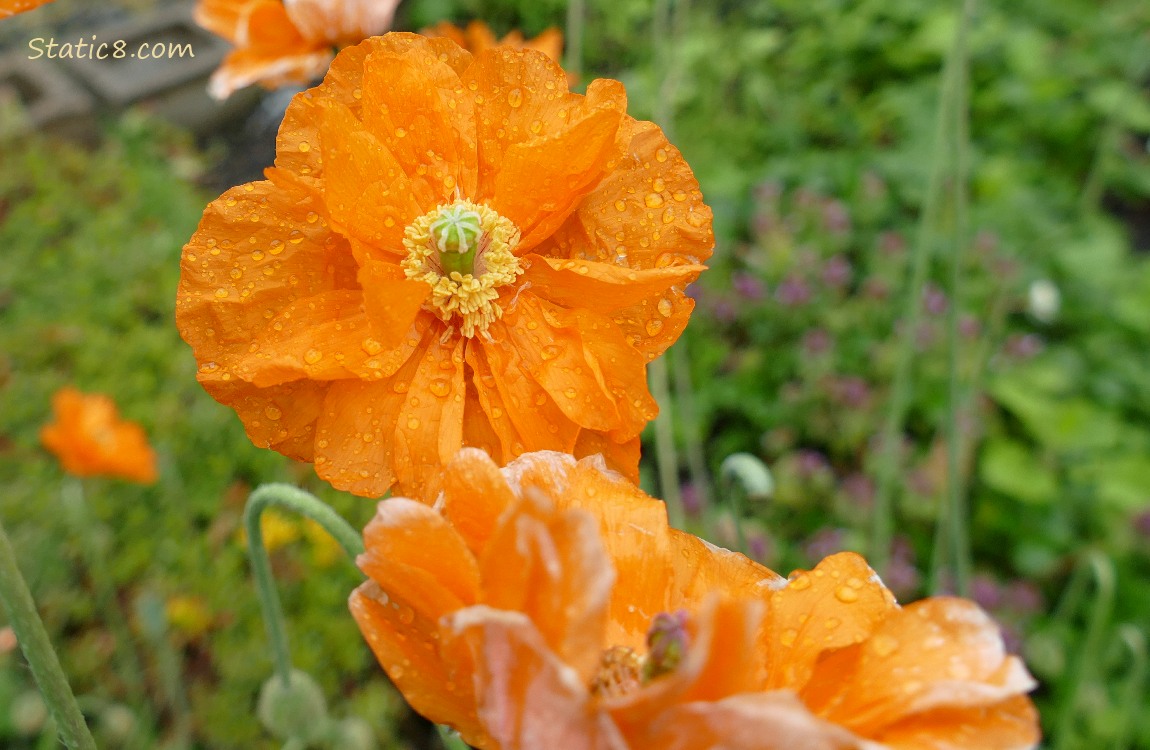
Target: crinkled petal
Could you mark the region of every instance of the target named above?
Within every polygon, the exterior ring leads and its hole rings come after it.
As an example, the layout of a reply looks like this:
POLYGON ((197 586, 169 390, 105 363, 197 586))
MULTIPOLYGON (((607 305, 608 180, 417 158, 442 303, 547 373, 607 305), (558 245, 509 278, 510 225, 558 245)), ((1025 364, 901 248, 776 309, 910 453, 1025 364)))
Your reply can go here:
POLYGON ((696 279, 706 266, 698 265, 683 265, 637 270, 601 262, 541 257, 537 255, 530 255, 523 259, 528 265, 522 281, 529 283, 537 296, 566 308, 588 308, 604 312, 612 312, 639 305, 650 305, 651 319, 669 318, 672 311, 669 305, 651 304, 648 300, 657 299, 674 286, 684 287, 696 279))
POLYGON ((861 643, 871 636, 877 626, 897 609, 895 600, 863 558, 854 553, 844 552, 826 558, 812 571, 795 573, 769 599, 769 608, 759 646, 766 655, 769 668, 764 685, 765 689, 789 688, 798 691, 808 683, 817 663, 824 653, 861 643))
POLYGON ((451 616, 445 637, 454 636, 468 646, 475 662, 475 692, 479 702, 479 716, 488 732, 502 750, 537 750, 541 748, 561 748, 565 750, 630 750, 606 716, 592 704, 577 672, 556 657, 528 618, 521 613, 503 611, 481 605, 461 610, 451 616))
POLYGON ((845 731, 810 714, 791 692, 777 691, 736 695, 719 701, 678 704, 665 712, 640 735, 628 736, 632 747, 666 750, 861 750, 859 743, 845 731))
POLYGON ((391 27, 399 0, 282 0, 288 16, 304 37, 312 41, 333 44, 344 42, 358 42, 365 38, 381 34, 391 27))
POLYGON ((919 714, 882 731, 875 739, 892 750, 969 750, 976 747, 982 750, 1031 750, 1037 746, 1041 737, 1037 713, 1029 698, 1018 696, 992 706, 951 710, 942 709, 919 714))
POLYGON ((875 737, 885 728, 913 715, 929 711, 989 707, 1032 690, 1035 682, 1016 657, 1006 655, 998 626, 971 601, 942 597, 924 600, 890 613, 858 649, 857 666, 842 695, 820 712, 830 720, 842 724, 861 736, 875 737))
POLYGON ((487 453, 478 448, 462 448, 444 469, 444 488, 436 507, 441 507, 443 514, 460 533, 468 547, 477 558, 482 555, 495 531, 502 514, 515 503, 516 499, 499 468, 487 453))
POLYGON ((234 409, 242 422, 248 437, 256 447, 273 449, 291 458, 311 462, 314 457, 314 442, 316 425, 331 383, 305 380, 299 380, 268 388, 261 388, 235 378, 223 379, 201 379, 201 384, 210 395, 219 402, 234 409))
POLYGON ((598 455, 602 456, 608 468, 619 473, 634 484, 639 482, 639 464, 641 448, 641 441, 639 437, 621 442, 617 442, 602 433, 591 430, 580 429, 572 454, 579 459, 598 455))
POLYGON ((520 612, 527 616, 551 652, 587 682, 603 651, 608 602, 616 574, 599 538, 598 527, 591 515, 577 510, 557 511, 541 491, 528 491, 513 511, 504 516, 480 559, 484 603, 497 609, 520 612))
POLYGON ((426 40, 400 48, 395 45, 382 45, 367 58, 363 75, 363 118, 365 127, 386 146, 406 172, 413 198, 425 212, 452 200, 461 192, 465 195, 474 194, 476 182, 476 160, 474 100, 466 90, 454 65, 439 58, 445 40, 426 40))

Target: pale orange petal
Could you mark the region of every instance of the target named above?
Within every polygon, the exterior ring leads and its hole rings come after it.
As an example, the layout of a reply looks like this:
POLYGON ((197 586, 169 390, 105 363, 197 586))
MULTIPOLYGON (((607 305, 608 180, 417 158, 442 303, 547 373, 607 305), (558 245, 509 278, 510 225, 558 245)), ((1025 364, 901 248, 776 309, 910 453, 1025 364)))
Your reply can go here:
POLYGON ((588 699, 587 691, 574 672, 551 652, 529 619, 522 614, 477 606, 457 611, 450 619, 449 632, 468 646, 475 662, 475 692, 479 701, 479 715, 484 725, 501 750, 538 750, 543 747, 570 750, 630 750, 613 725, 588 699))
POLYGON ((764 689, 788 688, 797 691, 807 684, 819 659, 824 653, 862 642, 871 636, 877 626, 897 608, 893 597, 862 558, 854 553, 845 552, 827 557, 811 572, 798 572, 769 597, 769 608, 759 646, 767 656, 769 668, 764 689))
POLYGON ((841 728, 820 720, 809 713, 791 692, 778 692, 741 694, 711 703, 704 702, 679 704, 666 711, 641 734, 628 737, 632 747, 665 750, 864 750, 858 742, 841 728))
POLYGON ((589 514, 577 510, 556 511, 544 493, 528 491, 513 511, 505 514, 479 562, 483 583, 483 603, 497 609, 520 612, 528 617, 550 651, 585 681, 589 680, 603 649, 609 596, 615 579, 615 573, 599 539, 597 524, 589 514))
POLYGON ((580 459, 601 454, 609 469, 616 471, 633 483, 639 483, 639 465, 641 446, 641 439, 637 437, 620 443, 608 438, 605 434, 585 429, 580 429, 572 454, 580 459))
POLYGON ((1037 712, 1029 699, 1022 695, 989 707, 952 710, 941 709, 917 715, 881 731, 875 739, 892 750, 968 750, 976 747, 982 750, 1030 750, 1036 747, 1041 737, 1037 712))
POLYGON ((0 0, 0 19, 2 19, 37 8, 48 3, 53 2, 53 0, 0 0))
POLYGON ((399 0, 282 0, 287 14, 303 36, 309 40, 328 44, 353 43, 381 34, 391 27, 399 0))
POLYGON ((516 499, 498 467, 488 454, 476 448, 463 448, 445 468, 443 492, 437 506, 465 540, 468 547, 477 557, 483 553, 503 513, 515 503, 516 499))
POLYGON ((935 598, 917 602, 887 616, 866 642, 860 645, 856 670, 841 698, 821 711, 826 718, 846 726, 861 736, 874 737, 884 728, 916 713, 942 709, 987 707, 1030 691, 1036 684, 1016 657, 1006 655, 998 626, 971 601, 948 598, 935 598))
POLYGON ((193 12, 193 17, 197 24, 219 36, 230 41, 235 41, 239 32, 239 28, 250 8, 257 4, 261 0, 200 0, 196 5, 193 12))

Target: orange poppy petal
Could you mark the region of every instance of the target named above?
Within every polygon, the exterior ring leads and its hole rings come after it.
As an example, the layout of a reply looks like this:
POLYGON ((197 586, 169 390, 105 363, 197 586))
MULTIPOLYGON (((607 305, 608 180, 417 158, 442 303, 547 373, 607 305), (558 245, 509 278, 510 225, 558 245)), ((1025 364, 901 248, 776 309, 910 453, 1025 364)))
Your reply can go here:
POLYGON ((884 728, 914 714, 941 709, 987 707, 1027 692, 1036 684, 1016 657, 1006 656, 998 626, 973 603, 966 600, 939 597, 917 602, 890 614, 860 648, 857 669, 841 699, 824 712, 827 718, 847 727, 861 736, 874 737, 884 728))
MULTIPOLYGON (((615 155, 617 132, 626 107, 626 99, 621 84, 597 79, 588 90, 586 101, 590 108, 580 120, 568 118, 563 129, 507 145, 494 181, 491 206, 502 215, 512 220, 523 234, 516 253, 527 252, 552 234, 575 208, 581 198, 602 180, 609 160, 615 155)), ((542 122, 527 127, 542 131, 542 122)))
POLYGON ((364 572, 387 589, 388 581, 384 575, 388 565, 396 563, 427 572, 437 585, 449 591, 459 602, 453 608, 472 605, 478 601, 480 586, 480 571, 476 559, 457 530, 438 512, 422 502, 405 498, 395 497, 379 503, 376 515, 364 530, 365 551, 356 562, 364 572))
POLYGON ((384 143, 370 131, 365 129, 348 107, 340 102, 328 99, 324 101, 318 112, 318 143, 308 147, 319 146, 324 166, 324 202, 331 215, 333 225, 342 235, 358 239, 386 254, 402 257, 405 252, 402 242, 405 227, 424 211, 413 196, 413 185, 407 178, 400 163, 384 143))
POLYGON ((399 0, 283 0, 284 7, 293 24, 304 37, 312 41, 333 44, 360 41, 364 38, 381 34, 391 27, 399 0))
POLYGON ((364 258, 357 278, 363 288, 363 308, 378 338, 375 343, 361 341, 361 346, 367 354, 374 354, 380 351, 377 345, 386 348, 396 346, 409 331, 430 291, 430 287, 426 284, 405 278, 401 269, 397 266, 370 258, 364 258))
MULTIPOLYGON (((696 279, 707 267, 699 265, 684 265, 636 270, 608 263, 543 257, 538 255, 529 255, 524 260, 529 264, 522 280, 531 284, 536 295, 558 305, 569 308, 579 307, 611 312, 646 303, 652 298, 657 299, 674 286, 684 287, 696 279)), ((671 309, 657 301, 650 313, 661 318, 670 317, 671 309)))
POLYGON ((989 707, 954 710, 936 710, 917 715, 882 731, 876 739, 891 750, 968 750, 975 747, 985 750, 1030 750, 1036 747, 1041 737, 1037 712, 1029 699, 1022 695, 989 707))
POLYGON ((225 39, 234 42, 238 36, 239 28, 250 8, 257 4, 260 0, 199 0, 193 12, 193 17, 198 25, 225 39))
POLYGON ((444 486, 440 501, 443 514, 459 532, 469 548, 477 557, 481 555, 495 532, 500 516, 517 501, 498 467, 485 451, 474 448, 462 448, 446 467, 444 473, 444 486))
MULTIPOLYGON (((437 618, 429 618, 394 600, 373 581, 368 581, 357 588, 350 598, 349 606, 353 616, 373 652, 391 680, 414 709, 434 722, 453 726, 470 739, 480 743, 485 736, 477 717, 469 654, 460 653, 447 663, 439 657, 439 626, 437 618)), ((490 745, 476 744, 482 748, 490 745)))
POLYGON ((563 33, 557 28, 552 27, 545 30, 531 40, 524 42, 524 47, 538 51, 557 62, 562 62, 563 44, 563 33))
POLYGON ((443 342, 431 327, 429 336, 430 341, 405 394, 395 422, 394 456, 397 491, 431 504, 439 492, 443 466, 453 458, 462 446, 462 427, 464 411, 464 341, 460 338, 443 342))
POLYGON ((556 511, 544 493, 527 491, 515 509, 503 517, 480 561, 484 603, 497 609, 525 613, 551 651, 586 682, 598 663, 603 644, 608 602, 615 579, 615 573, 599 539, 597 524, 589 514, 578 511, 556 511))
POLYGON ((511 455, 540 450, 572 451, 580 428, 563 413, 550 395, 532 378, 527 375, 518 350, 503 343, 478 341, 471 344, 477 358, 485 358, 486 372, 490 372, 501 401, 513 407, 507 413, 521 442, 512 446, 511 455))
POLYGON ((789 688, 797 691, 807 684, 821 655, 830 651, 863 642, 897 606, 894 599, 862 557, 854 553, 844 552, 825 558, 812 572, 795 572, 786 583, 769 597, 769 608, 760 643, 770 668, 763 689, 789 688))
POLYGON ((42 444, 58 458, 66 471, 75 476, 111 476, 151 485, 157 478, 156 457, 141 426, 135 423, 121 420, 116 406, 112 399, 102 394, 86 394, 66 386, 55 393, 52 398, 55 421, 42 428, 40 435, 42 444))
POLYGON ((711 209, 704 204, 697 180, 679 152, 656 125, 626 117, 618 130, 624 155, 547 244, 539 249, 540 254, 575 259, 593 259, 638 269, 702 263, 710 256, 714 245, 711 209))
POLYGON ((289 457, 303 461, 313 461, 315 426, 331 383, 300 380, 269 388, 261 388, 234 378, 209 380, 201 378, 200 383, 214 399, 235 410, 242 422, 248 437, 255 446, 273 449, 289 457))
POLYGON ((449 620, 449 632, 469 647, 475 662, 475 693, 479 701, 479 714, 484 726, 501 750, 537 750, 543 746, 566 750, 627 750, 628 746, 606 716, 597 710, 588 699, 586 688, 578 681, 571 669, 554 655, 527 617, 521 613, 502 611, 481 605, 457 611, 449 620))
POLYGON ((207 206, 197 230, 183 250, 175 316, 181 335, 196 353, 201 375, 225 371, 248 354, 254 338, 271 326, 271 318, 297 300, 333 290, 357 288, 355 263, 342 240, 331 234, 318 214, 319 202, 292 186, 263 181, 232 188, 207 206))
MULTIPOLYGON (((414 200, 427 212, 457 196, 459 190, 465 195, 474 194, 476 181, 475 113, 473 97, 465 89, 456 68, 440 58, 441 51, 451 46, 460 62, 470 56, 447 41, 416 37, 402 46, 389 43, 382 45, 368 57, 363 75, 363 118, 365 127, 384 144, 406 170, 414 200)), ((384 38, 391 41, 395 34, 384 38)))
POLYGON ((602 456, 608 468, 618 472, 631 482, 639 483, 639 464, 641 448, 641 441, 639 436, 624 442, 616 442, 602 433, 584 429, 580 429, 572 454, 578 459, 598 455, 602 456))
MULTIPOLYGON (((588 88, 586 97, 569 94, 567 76, 556 63, 537 53, 519 54, 505 47, 478 53, 473 65, 463 73, 463 80, 468 89, 476 92, 476 111, 479 177, 475 201, 513 200, 496 192, 496 184, 511 146, 551 137, 585 121, 581 127, 599 138, 603 135, 598 129, 615 117, 611 112, 625 110, 626 98, 621 85, 613 81, 595 81, 588 88)), ((545 210, 565 215, 569 188, 563 183, 529 198, 524 196, 523 201, 555 202, 555 206, 545 210)), ((525 211, 524 216, 512 217, 525 233, 531 228, 518 223, 531 215, 532 207, 524 203, 519 210, 525 211)), ((585 150, 580 144, 568 157, 585 150)), ((548 167, 563 167, 549 162, 548 167)), ((509 206, 521 206, 514 201, 509 206)))
MULTIPOLYGON (((482 430, 485 424, 487 429, 483 433, 483 439, 490 440, 494 437, 498 450, 487 449, 492 456, 500 455, 509 458, 523 453, 524 443, 511 419, 510 413, 497 387, 495 378, 487 362, 486 356, 481 346, 473 342, 467 345, 465 357, 473 377, 474 403, 481 408, 478 412, 468 412, 468 421, 472 421, 472 413, 476 420, 481 420, 481 424, 472 426, 472 429, 482 430)), ((478 447, 481 443, 468 440, 466 444, 478 447)))
POLYGON ((810 714, 791 692, 778 691, 737 695, 712 703, 699 702, 675 705, 645 728, 643 734, 627 735, 631 747, 656 748, 663 750, 864 750, 850 734, 810 714))
POLYGON ((374 382, 347 380, 334 382, 328 392, 316 427, 315 468, 318 475, 338 489, 369 497, 380 497, 396 482, 395 455, 395 434, 398 416, 405 403, 406 394, 429 344, 425 336, 423 341, 417 341, 414 353, 392 377, 374 382))
POLYGON ((676 341, 685 329, 694 306, 694 300, 687 296, 683 287, 676 286, 663 293, 654 295, 636 305, 620 310, 611 317, 623 332, 628 342, 650 361, 661 355, 676 341))

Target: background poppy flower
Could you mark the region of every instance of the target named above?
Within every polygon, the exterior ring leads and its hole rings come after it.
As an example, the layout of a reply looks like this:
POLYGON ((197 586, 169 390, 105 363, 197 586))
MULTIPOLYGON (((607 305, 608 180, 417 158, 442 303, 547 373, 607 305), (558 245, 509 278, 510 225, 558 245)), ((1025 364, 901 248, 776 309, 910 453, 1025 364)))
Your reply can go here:
POLYGON ((930 599, 901 609, 862 559, 850 552, 831 556, 812 571, 784 579, 743 557, 668 527, 663 506, 603 467, 600 461, 547 453, 524 455, 502 470, 478 450, 464 450, 449 467, 436 508, 401 498, 384 501, 365 532, 366 552, 358 562, 370 579, 351 596, 351 610, 377 658, 414 708, 435 721, 455 726, 469 743, 481 748, 746 748, 987 749, 1028 748, 1037 741, 1036 716, 1025 694, 1034 684, 1018 660, 1004 654, 997 628, 975 605, 959 599, 930 599))
POLYGON ((481 20, 473 20, 463 29, 445 20, 421 32, 428 37, 447 37, 471 53, 476 54, 501 45, 506 45, 516 49, 533 49, 542 53, 557 63, 562 63, 563 43, 563 33, 557 28, 548 28, 532 39, 526 39, 520 31, 514 29, 498 41, 489 26, 481 20))
POLYGON ((121 420, 114 402, 109 397, 99 394, 85 394, 71 387, 64 387, 52 396, 55 421, 42 428, 40 435, 42 444, 58 458, 67 472, 75 476, 111 476, 146 484, 152 483, 157 479, 156 457, 142 428, 136 423, 121 420))
POLYGON ((195 11, 196 23, 235 44, 236 49, 227 56, 210 81, 209 92, 218 99, 224 99, 237 90, 256 82, 271 88, 290 83, 307 83, 317 78, 326 71, 334 55, 334 49, 386 31, 391 26, 399 0, 200 0, 195 11))
POLYGON ((498 48, 473 57, 449 40, 391 33, 340 52, 323 84, 294 98, 278 136, 276 166, 266 180, 234 188, 208 206, 197 232, 184 248, 176 321, 199 362, 198 379, 216 399, 236 409, 254 443, 315 464, 318 475, 342 490, 378 497, 397 483, 413 497, 433 496, 443 467, 462 445, 481 447, 502 463, 524 452, 544 449, 584 455, 603 453, 610 466, 636 478, 639 433, 658 410, 646 387, 645 366, 680 336, 694 303, 683 292, 712 250, 711 216, 689 167, 656 126, 627 117, 620 83, 593 81, 586 96, 568 93, 564 71, 538 52, 498 48))
POLYGON ((53 1, 51 0, 0 0, 0 19, 2 19, 37 8, 53 1))

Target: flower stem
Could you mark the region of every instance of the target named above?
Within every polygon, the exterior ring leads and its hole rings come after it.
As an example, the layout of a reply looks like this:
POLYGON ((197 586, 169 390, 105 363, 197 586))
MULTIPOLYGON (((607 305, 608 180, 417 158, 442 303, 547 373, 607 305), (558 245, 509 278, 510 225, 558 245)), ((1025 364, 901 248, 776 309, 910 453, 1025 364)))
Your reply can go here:
POLYGON ((964 12, 942 75, 942 85, 935 123, 935 156, 931 162, 923 208, 919 221, 901 322, 905 326, 897 352, 886 415, 880 434, 877 462, 877 483, 870 543, 870 562, 880 574, 885 573, 889 563, 894 522, 893 496, 896 477, 898 473, 902 429, 912 389, 911 370, 922 304, 921 300, 938 220, 945 176, 944 164, 951 111, 958 83, 958 58, 964 54, 969 13, 964 12))
POLYGON ((15 634, 56 725, 60 739, 66 747, 72 750, 95 750, 96 746, 39 616, 29 590, 17 564, 14 551, 2 524, 0 522, 0 599, 15 634))
POLYGON ((247 536, 249 557, 265 624, 272 650, 276 671, 285 685, 290 685, 292 668, 284 614, 275 586, 268 554, 264 545, 260 520, 264 509, 273 505, 292 510, 320 524, 340 545, 353 561, 364 549, 362 539, 356 531, 330 507, 308 492, 287 484, 274 483, 262 485, 252 492, 245 507, 244 524, 247 536))
POLYGON ((566 22, 566 49, 565 70, 577 80, 582 77, 583 67, 583 40, 586 17, 586 7, 585 0, 568 0, 566 22))
POLYGON ((1059 705, 1057 730, 1052 733, 1054 750, 1062 750, 1076 746, 1071 736, 1078 713, 1079 700, 1083 687, 1096 681, 1098 668, 1104 659, 1104 637, 1113 611, 1115 600, 1115 571, 1110 558, 1095 549, 1089 552, 1079 563, 1080 568, 1093 574, 1095 586, 1095 599, 1088 615, 1085 635, 1080 648, 1077 662, 1069 680, 1064 680, 1062 685, 1070 688, 1059 705))
POLYGON ((1130 735, 1142 706, 1147 670, 1147 652, 1146 639, 1141 630, 1131 625, 1124 625, 1119 628, 1119 637, 1130 652, 1130 665, 1122 695, 1121 710, 1114 736, 1113 750, 1127 750, 1130 746, 1129 741, 1130 735))

